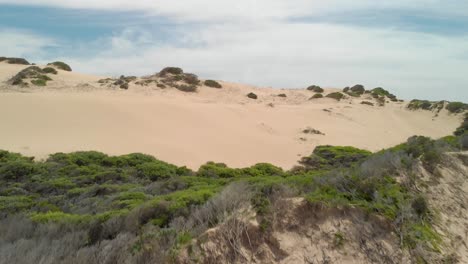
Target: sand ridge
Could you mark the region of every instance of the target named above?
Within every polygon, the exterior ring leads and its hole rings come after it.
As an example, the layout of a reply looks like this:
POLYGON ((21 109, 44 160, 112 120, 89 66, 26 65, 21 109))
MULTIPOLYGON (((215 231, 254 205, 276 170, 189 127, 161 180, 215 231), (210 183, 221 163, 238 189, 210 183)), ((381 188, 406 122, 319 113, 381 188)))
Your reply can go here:
MULTIPOLYGON (((0 63, 0 148, 45 159, 50 153, 86 150, 95 150, 115 155, 139 152, 150 154, 162 160, 195 169, 208 161, 222 162, 234 167, 248 166, 261 162, 269 162, 288 169, 295 165, 301 156, 309 155, 315 146, 325 144, 354 146, 374 151, 400 143, 413 135, 423 135, 436 138, 451 134, 460 123, 460 116, 449 114, 444 110, 436 117, 431 111, 408 111, 405 102, 390 102, 383 107, 362 105, 360 101, 372 99, 351 98, 338 102, 330 98, 309 100, 314 93, 306 90, 261 88, 241 84, 222 82, 223 88, 217 89, 201 86, 197 93, 186 93, 170 88, 143 87, 131 83, 129 90, 109 89, 101 86, 98 82, 101 77, 61 71, 48 84, 47 88, 12 88, 4 83, 25 66, 0 63), (303 134, 303 130, 308 127, 320 130, 326 135, 303 134), (250 92, 257 94, 259 99, 254 101, 245 96, 250 92), (277 97, 280 93, 286 94, 287 98, 277 97)), ((329 88, 324 94, 339 90, 329 88)))

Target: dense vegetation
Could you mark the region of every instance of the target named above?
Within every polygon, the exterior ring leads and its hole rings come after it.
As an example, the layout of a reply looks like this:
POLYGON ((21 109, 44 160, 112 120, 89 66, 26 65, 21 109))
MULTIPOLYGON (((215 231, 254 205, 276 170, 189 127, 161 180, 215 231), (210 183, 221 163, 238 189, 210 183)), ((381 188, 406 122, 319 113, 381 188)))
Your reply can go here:
MULTIPOLYGON (((428 171, 434 171, 441 162, 444 151, 462 149, 463 136, 451 136, 436 141, 425 137, 412 137, 405 143, 390 149, 375 153, 351 147, 318 146, 309 157, 303 158, 298 166, 289 171, 264 163, 241 169, 230 168, 221 163, 209 162, 195 171, 158 160, 154 157, 138 153, 120 156, 110 156, 97 152, 58 153, 41 162, 15 153, 0 150, 0 233, 5 234, 0 239, 0 253, 11 247, 16 247, 15 252, 28 252, 30 261, 34 262, 40 257, 46 255, 58 261, 98 262, 97 257, 105 246, 111 246, 112 250, 107 257, 117 262, 123 258, 131 258, 134 262, 157 261, 169 261, 183 245, 218 223, 234 208, 229 204, 248 196, 259 215, 267 218, 271 198, 278 195, 275 190, 287 188, 296 195, 304 196, 309 203, 318 203, 328 206, 348 206, 361 208, 372 214, 378 214, 394 223, 396 232, 402 237, 402 246, 411 249, 438 251, 440 237, 432 228, 432 212, 414 184, 415 179, 410 177, 401 179, 402 175, 411 175, 415 165, 421 163, 428 171), (57 247, 52 255, 51 247, 57 247)), ((11 260, 19 259, 20 255, 10 256, 11 260)), ((268 224, 266 220, 261 223, 267 228, 268 224)))

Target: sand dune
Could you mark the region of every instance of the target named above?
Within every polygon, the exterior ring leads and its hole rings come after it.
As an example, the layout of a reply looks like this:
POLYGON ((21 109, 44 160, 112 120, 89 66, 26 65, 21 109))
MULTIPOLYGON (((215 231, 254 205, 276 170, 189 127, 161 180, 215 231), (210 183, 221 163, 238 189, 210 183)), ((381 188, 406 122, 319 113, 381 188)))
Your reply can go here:
MULTIPOLYGON (((460 124, 460 117, 443 111, 436 118, 431 111, 410 111, 405 109, 406 102, 388 102, 384 107, 361 105, 362 99, 349 99, 338 102, 332 99, 307 100, 314 94, 306 90, 297 90, 262 88, 223 82, 223 89, 200 87, 198 93, 186 93, 173 89, 162 89, 132 85, 129 90, 117 90, 102 88, 97 82, 100 77, 60 71, 47 88, 14 89, 3 84, 0 96, 0 148, 46 159, 49 153, 83 150, 96 150, 111 154, 124 154, 132 152, 141 152, 153 155, 162 160, 195 168, 208 161, 222 162, 234 167, 248 166, 260 162, 268 162, 287 168, 293 167, 301 156, 307 155, 318 145, 326 144, 354 146, 374 151, 400 143, 415 134, 436 137, 448 135, 460 124), (301 131, 308 127, 322 131, 326 135, 306 135, 301 131), (252 91, 259 96, 258 100, 249 99, 245 95, 252 91), (277 97, 278 93, 285 93, 287 98, 277 97)), ((26 66, 10 65, 0 62, 0 84, 26 66)))

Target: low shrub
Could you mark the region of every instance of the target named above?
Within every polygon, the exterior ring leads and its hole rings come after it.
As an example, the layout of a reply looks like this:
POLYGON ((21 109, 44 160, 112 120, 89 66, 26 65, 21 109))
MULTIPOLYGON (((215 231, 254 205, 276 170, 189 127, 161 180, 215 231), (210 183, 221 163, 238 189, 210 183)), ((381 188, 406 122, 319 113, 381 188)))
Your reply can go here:
POLYGON ((335 92, 331 93, 325 96, 328 98, 331 98, 339 101, 344 98, 344 95, 340 92, 335 92))
POLYGON ((458 127, 454 133, 454 135, 458 136, 462 136, 464 134, 468 133, 468 112, 467 114, 466 112, 465 117, 460 127, 458 127))
POLYGON ((31 83, 37 86, 45 86, 47 85, 47 81, 42 79, 38 79, 36 80, 32 80, 31 83))
POLYGON ((150 179, 151 181, 155 181, 172 177, 177 176, 177 166, 172 165, 161 161, 154 161, 152 162, 144 163, 140 165, 136 166, 137 172, 138 177, 150 179))
POLYGON ((57 70, 51 67, 46 67, 42 69, 43 72, 47 74, 56 74, 58 73, 57 70))
POLYGON ((308 99, 310 100, 315 99, 319 99, 325 97, 321 94, 318 93, 314 95, 310 98, 308 99))
POLYGON ((0 57, 0 62, 5 61, 9 64, 15 64, 26 65, 30 65, 30 64, 26 59, 22 58, 14 58, 0 57))
POLYGON ((167 67, 163 69, 159 72, 160 77, 161 76, 164 76, 168 74, 177 75, 183 74, 183 70, 181 68, 175 67, 167 67))
POLYGON ((330 146, 326 146, 319 146, 315 148, 311 156, 307 157, 304 157, 298 162, 302 165, 308 170, 313 169, 327 169, 339 167, 350 167, 355 164, 363 161, 373 153, 363 150, 352 147, 330 146))
POLYGON ((200 167, 197 173, 198 178, 199 177, 216 178, 233 178, 241 176, 241 172, 237 169, 233 169, 226 166, 226 164, 222 163, 208 162, 200 167))
POLYGON ((157 85, 158 88, 165 89, 166 87, 166 85, 159 83, 157 85))
POLYGON ((179 85, 175 85, 175 88, 179 90, 179 91, 188 92, 196 92, 197 90, 197 86, 195 85, 189 85, 181 84, 179 85))
POLYGON ((367 101, 362 101, 361 104, 365 105, 374 106, 374 103, 367 101))
POLYGON ((308 127, 309 128, 304 129, 302 132, 305 134, 311 134, 322 135, 326 135, 320 131, 319 130, 308 127))
POLYGON ((281 94, 276 95, 279 97, 286 98, 287 96, 287 95, 283 93, 281 94))
POLYGON ((59 69, 62 70, 71 72, 72 71, 71 67, 67 64, 63 62, 59 61, 57 61, 55 62, 49 63, 46 65, 50 66, 54 66, 59 69))
POLYGON ((312 91, 318 93, 322 93, 324 92, 324 88, 323 90, 320 86, 314 85, 312 85, 308 87, 307 90, 312 91))
POLYGON ((188 84, 191 85, 198 85, 200 82, 197 75, 189 73, 185 73, 183 76, 183 81, 188 84))
POLYGON ((446 109, 451 113, 461 113, 467 110, 468 110, 468 104, 467 104, 460 102, 451 102, 447 104, 446 109))
POLYGON ((216 88, 222 88, 222 85, 217 82, 218 81, 210 80, 205 80, 204 85, 209 87, 216 88))
POLYGON ((365 90, 364 86, 359 84, 356 85, 350 88, 350 91, 355 94, 360 95, 364 94, 365 90))
POLYGON ((249 92, 251 93, 247 94, 247 97, 251 99, 255 99, 254 100, 258 99, 258 97, 255 93, 249 92))

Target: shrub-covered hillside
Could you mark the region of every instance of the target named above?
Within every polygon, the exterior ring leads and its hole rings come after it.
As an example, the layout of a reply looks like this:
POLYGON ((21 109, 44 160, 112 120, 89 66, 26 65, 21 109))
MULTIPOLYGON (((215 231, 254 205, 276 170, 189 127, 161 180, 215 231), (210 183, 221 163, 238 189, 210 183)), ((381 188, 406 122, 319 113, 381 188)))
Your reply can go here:
MULTIPOLYGON (((301 160, 300 165, 287 172, 271 164, 258 164, 248 168, 234 169, 220 163, 209 162, 195 171, 163 162, 151 156, 136 153, 122 156, 110 156, 97 152, 58 153, 39 163, 32 158, 0 150, 0 247, 1 263, 156 263, 177 262, 179 253, 207 230, 224 222, 245 203, 250 204, 255 211, 262 230, 260 234, 249 234, 262 242, 272 230, 275 210, 271 205, 273 200, 286 196, 303 196, 310 205, 358 208, 367 214, 380 217, 391 223, 392 229, 401 239, 401 248, 410 251, 414 261, 424 260, 429 261, 440 251, 441 237, 432 227, 435 213, 431 210, 416 183, 414 168, 421 164, 429 171, 435 172, 446 151, 455 151, 468 146, 462 144, 468 135, 452 136, 435 141, 424 137, 414 137, 394 148, 375 153, 350 147, 323 146, 316 148, 311 156, 301 160)), ((241 262, 232 244, 232 263, 241 262)))

